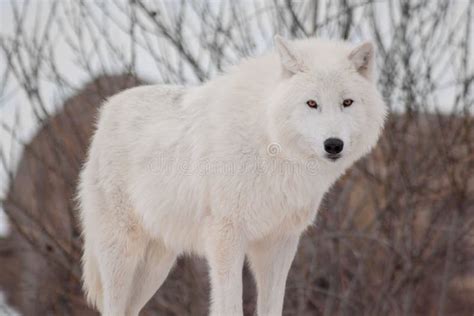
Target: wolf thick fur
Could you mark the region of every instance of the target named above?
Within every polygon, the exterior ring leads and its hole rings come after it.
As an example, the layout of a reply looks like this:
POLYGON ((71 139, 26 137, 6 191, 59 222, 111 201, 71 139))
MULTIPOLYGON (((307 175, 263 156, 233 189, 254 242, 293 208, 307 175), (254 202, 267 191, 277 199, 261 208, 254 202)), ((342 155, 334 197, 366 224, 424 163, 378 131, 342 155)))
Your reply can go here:
POLYGON ((351 164, 369 151, 376 143, 383 125, 386 109, 374 83, 374 51, 371 43, 354 46, 349 43, 311 39, 288 42, 276 36, 276 51, 263 56, 246 60, 228 72, 198 87, 159 85, 134 88, 114 96, 103 105, 86 164, 81 174, 79 190, 80 211, 84 242, 83 269, 84 287, 89 301, 107 316, 137 315, 160 286, 180 254, 191 253, 205 256, 209 262, 212 293, 211 315, 242 315, 242 269, 246 255, 256 280, 258 293, 258 315, 281 315, 287 274, 296 251, 300 234, 314 221, 322 196, 351 164), (336 156, 328 156, 324 141, 336 138, 345 143, 342 152, 336 156))

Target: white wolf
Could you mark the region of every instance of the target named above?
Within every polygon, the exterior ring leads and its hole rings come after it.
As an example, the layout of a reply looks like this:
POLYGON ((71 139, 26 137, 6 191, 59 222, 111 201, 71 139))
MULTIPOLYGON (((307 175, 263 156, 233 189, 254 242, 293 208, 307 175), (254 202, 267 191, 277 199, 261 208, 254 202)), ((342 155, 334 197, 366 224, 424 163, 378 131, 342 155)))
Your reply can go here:
POLYGON ((242 315, 242 268, 246 256, 256 280, 258 293, 257 308, 258 315, 281 315, 287 275, 296 251, 300 235, 313 221, 323 195, 351 164, 365 154, 376 144, 384 122, 386 108, 376 88, 374 77, 374 47, 368 42, 355 47, 348 43, 313 39, 288 41, 276 36, 276 52, 246 60, 225 74, 198 87, 159 85, 134 88, 112 97, 102 108, 87 160, 80 179, 79 194, 81 221, 85 244, 83 258, 83 281, 88 300, 107 316, 137 315, 163 282, 178 256, 184 252, 206 256, 209 265, 212 291, 211 315, 242 315))

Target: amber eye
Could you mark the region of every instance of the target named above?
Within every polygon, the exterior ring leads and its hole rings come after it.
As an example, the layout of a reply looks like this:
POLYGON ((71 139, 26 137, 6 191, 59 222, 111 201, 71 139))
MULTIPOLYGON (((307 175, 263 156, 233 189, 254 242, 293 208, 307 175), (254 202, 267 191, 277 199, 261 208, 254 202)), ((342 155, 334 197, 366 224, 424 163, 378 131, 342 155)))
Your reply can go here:
POLYGON ((352 105, 353 104, 353 100, 351 99, 345 99, 343 102, 343 106, 346 107, 348 107, 352 105))
POLYGON ((318 105, 317 105, 316 101, 312 100, 309 100, 306 102, 309 107, 313 108, 317 108, 318 105))

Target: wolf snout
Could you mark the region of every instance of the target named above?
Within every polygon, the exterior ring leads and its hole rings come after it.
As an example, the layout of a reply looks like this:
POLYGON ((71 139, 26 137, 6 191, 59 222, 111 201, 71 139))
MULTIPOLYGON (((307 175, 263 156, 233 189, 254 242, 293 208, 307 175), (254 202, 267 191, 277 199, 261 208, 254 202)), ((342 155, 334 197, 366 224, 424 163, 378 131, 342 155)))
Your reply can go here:
POLYGON ((341 139, 337 138, 329 138, 324 141, 324 148, 327 153, 329 158, 335 160, 340 157, 339 156, 339 155, 342 151, 344 146, 344 142, 341 139))

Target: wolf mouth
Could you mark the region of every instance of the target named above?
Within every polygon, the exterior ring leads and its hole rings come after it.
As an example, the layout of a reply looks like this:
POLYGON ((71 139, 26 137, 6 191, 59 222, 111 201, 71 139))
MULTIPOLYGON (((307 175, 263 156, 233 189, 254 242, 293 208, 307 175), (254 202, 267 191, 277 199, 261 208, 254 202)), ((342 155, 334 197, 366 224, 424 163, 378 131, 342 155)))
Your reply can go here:
POLYGON ((341 158, 342 155, 338 154, 327 154, 326 157, 327 158, 333 161, 334 162, 340 158, 341 158))

